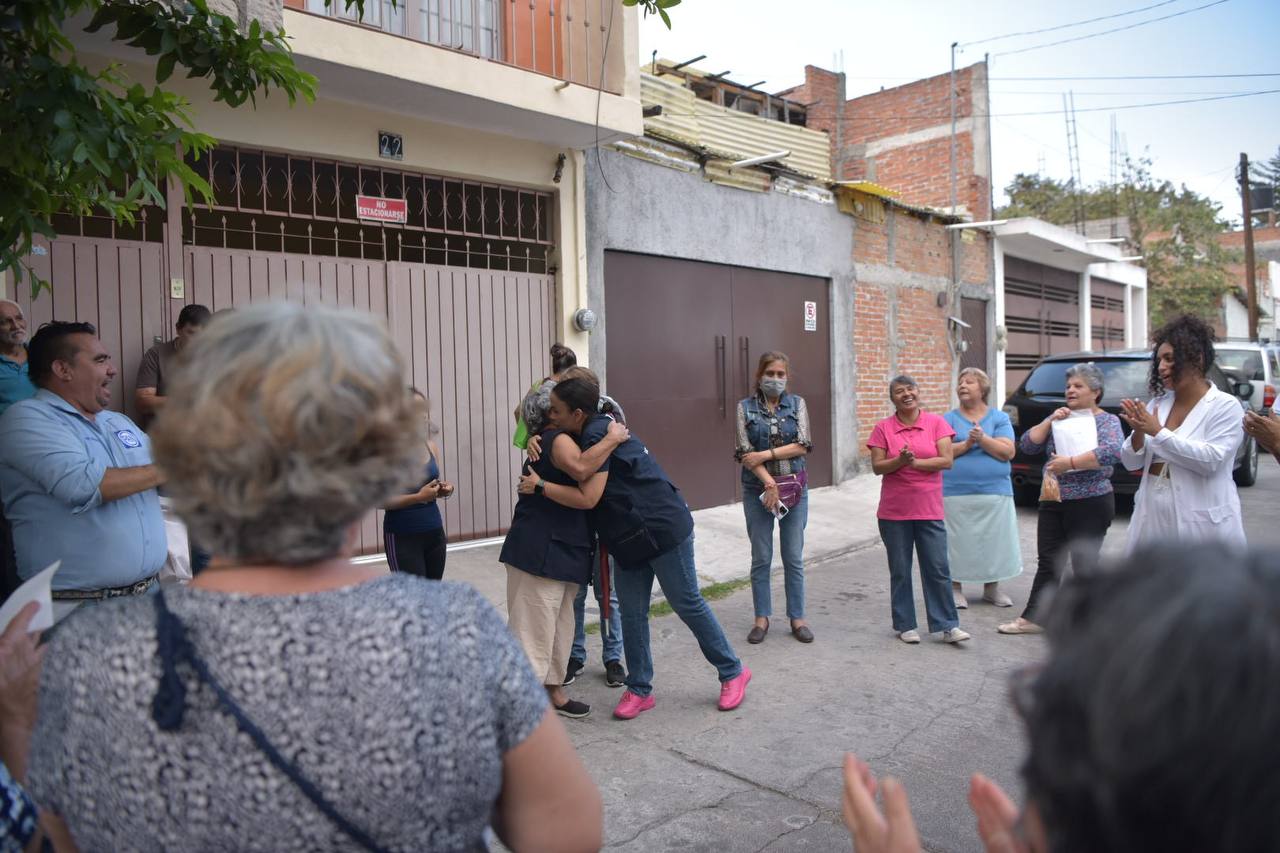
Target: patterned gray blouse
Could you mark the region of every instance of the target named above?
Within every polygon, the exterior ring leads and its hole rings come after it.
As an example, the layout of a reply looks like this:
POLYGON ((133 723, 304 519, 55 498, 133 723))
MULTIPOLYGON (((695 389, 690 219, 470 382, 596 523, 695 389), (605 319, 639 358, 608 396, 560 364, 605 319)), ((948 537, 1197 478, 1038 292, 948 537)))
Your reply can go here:
MULTIPOLYGON (((352 587, 306 595, 246 596, 191 589, 165 591, 170 610, 184 623, 198 655, 246 713, 342 816, 389 850, 478 851, 502 784, 502 756, 532 733, 546 712, 546 694, 498 612, 471 586, 395 574, 352 587)), ((150 713, 159 678, 153 601, 141 596, 82 608, 53 632, 41 679, 39 719, 29 764, 29 788, 36 801, 63 817, 82 851, 332 851, 358 848, 237 730, 234 720, 219 710, 212 692, 180 665, 187 692, 185 722, 174 732, 160 732, 150 713)))

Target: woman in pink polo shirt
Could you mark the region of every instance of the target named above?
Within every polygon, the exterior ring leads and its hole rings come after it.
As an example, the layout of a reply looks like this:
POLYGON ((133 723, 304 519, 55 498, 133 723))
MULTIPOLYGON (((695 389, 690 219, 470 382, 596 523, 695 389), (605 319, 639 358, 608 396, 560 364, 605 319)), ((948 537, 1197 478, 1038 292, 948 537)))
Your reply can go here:
POLYGON ((903 643, 920 643, 911 579, 913 545, 919 560, 929 633, 942 632, 944 641, 955 644, 971 638, 960 626, 951 587, 942 491, 942 471, 952 467, 951 441, 955 433, 943 418, 919 409, 917 382, 909 376, 901 375, 891 380, 888 391, 896 413, 876 425, 868 441, 875 474, 883 477, 878 513, 880 535, 887 551, 891 582, 891 606, 893 626, 903 643))

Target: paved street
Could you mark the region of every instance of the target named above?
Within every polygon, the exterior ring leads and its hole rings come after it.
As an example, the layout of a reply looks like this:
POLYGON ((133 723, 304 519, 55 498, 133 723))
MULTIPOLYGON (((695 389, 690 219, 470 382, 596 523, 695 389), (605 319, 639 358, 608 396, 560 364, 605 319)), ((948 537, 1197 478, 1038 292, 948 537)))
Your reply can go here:
MULTIPOLYGON (((968 774, 978 769, 1018 793, 1017 767, 1023 746, 1019 725, 1005 698, 1009 673, 1037 659, 1045 649, 1042 638, 997 636, 994 626, 1017 612, 975 604, 961 618, 975 640, 956 649, 931 638, 914 648, 897 642, 890 630, 884 550, 875 545, 831 559, 811 561, 807 571, 809 611, 818 640, 810 647, 794 642, 780 619, 764 645, 750 646, 743 640, 752 620, 751 597, 746 589, 712 605, 754 676, 746 703, 734 713, 717 712, 715 672, 701 658, 691 636, 674 616, 653 620, 657 708, 626 724, 608 715, 620 692, 604 686, 595 637, 590 638, 592 661, 571 692, 594 705, 593 716, 567 725, 605 797, 608 850, 765 851, 846 850, 850 843, 839 817, 840 763, 843 750, 857 751, 880 773, 892 773, 905 780, 927 850, 972 851, 979 849, 966 800, 968 774)), ((1241 490, 1250 541, 1259 544, 1280 544, 1280 466, 1268 456, 1256 487, 1241 490)), ((1035 510, 1019 511, 1028 571, 1007 587, 1018 604, 1025 600, 1034 567, 1035 510)), ((1122 547, 1128 518, 1121 517, 1111 531, 1107 551, 1122 547)), ((782 610, 781 577, 775 574, 775 610, 782 610)))

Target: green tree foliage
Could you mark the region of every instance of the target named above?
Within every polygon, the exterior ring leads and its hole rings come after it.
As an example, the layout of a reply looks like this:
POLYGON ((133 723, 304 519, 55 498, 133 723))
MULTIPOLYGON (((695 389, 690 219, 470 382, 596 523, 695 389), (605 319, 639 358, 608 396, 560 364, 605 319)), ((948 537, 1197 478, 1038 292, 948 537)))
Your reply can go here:
MULTIPOLYGON (((1158 325, 1180 313, 1189 313, 1211 320, 1217 319, 1221 297, 1236 288, 1227 267, 1236 259, 1234 252, 1223 248, 1216 237, 1229 227, 1220 215, 1220 206, 1189 189, 1152 176, 1149 160, 1127 161, 1122 182, 1114 185, 1103 183, 1079 191, 1086 219, 1102 219, 1117 216, 1128 218, 1133 249, 1142 255, 1148 274, 1148 306, 1152 324, 1158 325)), ((1000 218, 1031 216, 1069 227, 1076 223, 1076 207, 1070 183, 1038 175, 1018 174, 1006 188, 1010 203, 996 212, 1000 218)))
MULTIPOLYGON (((193 129, 186 100, 160 86, 176 71, 207 81, 215 99, 236 108, 278 90, 291 103, 314 100, 317 80, 295 66, 285 31, 267 32, 256 19, 242 31, 231 18, 211 11, 206 0, 8 0, 0 4, 0 125, 5 136, 0 148, 0 272, 11 269, 29 278, 34 296, 42 284, 22 259, 30 253, 34 235, 57 236, 51 223, 55 213, 106 215, 130 224, 144 205, 165 206, 165 181, 175 178, 188 200, 212 201, 210 186, 184 163, 182 151, 202 155, 214 145, 214 139, 193 129), (82 63, 64 30, 72 18, 88 21, 88 32, 103 31, 156 59, 154 86, 129 80, 118 63, 94 70, 82 63)), ((621 0, 671 22, 666 11, 680 0, 621 0)), ((326 0, 362 12, 367 0, 326 0)))
MULTIPOLYGON (((72 16, 83 16, 91 33, 102 30, 156 58, 155 84, 163 83, 179 66, 189 78, 206 78, 216 100, 235 106, 256 102, 257 95, 279 90, 291 101, 314 98, 315 78, 295 68, 284 32, 266 32, 256 21, 243 33, 230 18, 211 12, 205 0, 173 4, 152 0, 13 0, 0 6, 0 127, 5 128, 5 144, 0 146, 0 270, 23 272, 22 258, 30 252, 33 235, 56 236, 50 222, 57 211, 81 215, 97 212, 129 223, 144 204, 165 204, 165 181, 173 176, 187 194, 211 200, 210 187, 183 163, 181 150, 202 154, 214 144, 212 137, 193 131, 185 100, 161 87, 128 80, 118 64, 94 70, 82 63, 62 27, 72 16)), ((41 282, 27 269, 34 295, 41 282)))

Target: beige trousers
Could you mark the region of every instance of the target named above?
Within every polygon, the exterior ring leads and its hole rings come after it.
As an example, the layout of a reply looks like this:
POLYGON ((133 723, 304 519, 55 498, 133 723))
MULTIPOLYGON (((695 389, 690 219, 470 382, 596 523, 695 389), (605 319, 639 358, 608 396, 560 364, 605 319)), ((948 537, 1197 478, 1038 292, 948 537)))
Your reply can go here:
POLYGON ((509 628, 526 653, 536 674, 546 686, 559 686, 563 682, 571 652, 575 626, 573 602, 578 590, 578 584, 538 577, 507 564, 507 601, 509 628))

